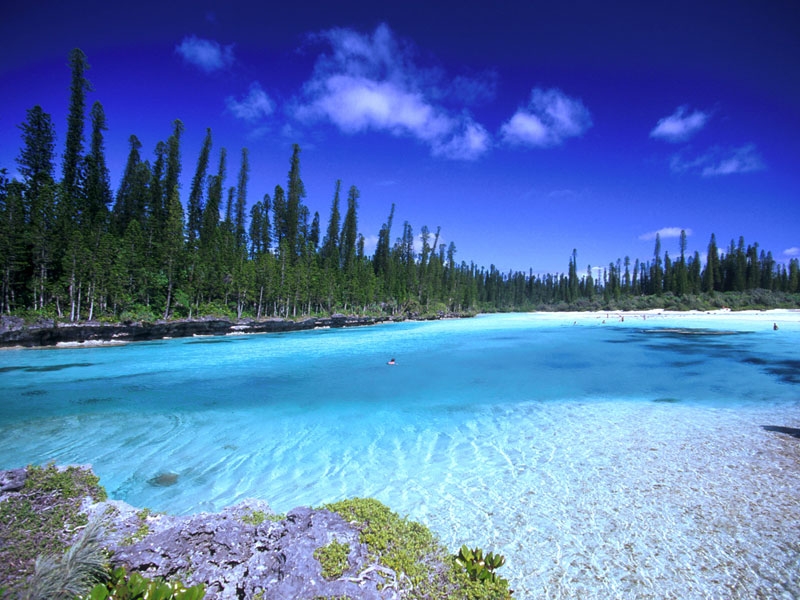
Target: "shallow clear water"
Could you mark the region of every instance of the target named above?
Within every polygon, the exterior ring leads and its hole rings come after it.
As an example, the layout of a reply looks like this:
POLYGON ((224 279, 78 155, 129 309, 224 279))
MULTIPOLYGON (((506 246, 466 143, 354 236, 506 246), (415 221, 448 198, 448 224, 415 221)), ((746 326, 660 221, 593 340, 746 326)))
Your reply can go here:
POLYGON ((800 439, 771 429, 800 430, 800 313, 782 313, 779 317, 651 316, 643 318, 584 315, 492 315, 473 319, 267 335, 180 339, 113 347, 0 351, 0 469, 35 463, 91 463, 112 497, 174 514, 218 509, 248 496, 266 499, 276 512, 358 496, 374 496, 398 512, 431 526, 451 549, 464 542, 504 553, 516 597, 789 598, 800 591, 800 549, 795 532, 800 515, 800 439), (160 473, 178 473, 176 485, 161 487, 151 482, 160 473))

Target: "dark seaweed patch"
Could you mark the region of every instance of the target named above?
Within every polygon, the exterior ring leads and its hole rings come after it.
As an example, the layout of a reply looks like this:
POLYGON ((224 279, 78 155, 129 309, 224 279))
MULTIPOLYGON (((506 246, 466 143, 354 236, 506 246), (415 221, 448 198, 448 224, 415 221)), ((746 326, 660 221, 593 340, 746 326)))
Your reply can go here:
POLYGON ((680 401, 680 400, 676 398, 672 398, 668 397, 666 398, 658 398, 653 400, 653 402, 660 403, 671 403, 669 404, 681 402, 680 401))
POLYGON ((208 340, 201 340, 189 341, 185 344, 212 344, 231 343, 231 340, 225 339, 210 339, 208 340))
POLYGON ((785 434, 789 435, 796 438, 800 439, 800 429, 796 428, 787 427, 779 426, 762 426, 763 429, 767 431, 785 434))
POLYGON ((768 360, 758 357, 750 356, 752 357, 746 357, 741 360, 741 362, 748 364, 761 365, 765 365, 770 364, 768 360))
POLYGON ((780 360, 770 364, 770 366, 765 368, 766 372, 777 377, 784 383, 800 384, 800 360, 780 360))
POLYGON ((112 397, 92 397, 90 398, 83 398, 71 401, 74 403, 84 405, 88 405, 99 404, 109 402, 113 402, 115 399, 112 397))
POLYGON ((721 330, 717 330, 697 328, 660 328, 658 329, 641 329, 641 333, 652 335, 657 335, 667 337, 681 337, 688 336, 692 337, 699 336, 719 336, 742 335, 748 332, 721 330))
POLYGON ((751 356, 746 356, 739 361, 746 364, 756 365, 763 368, 763 371, 778 378, 781 382, 792 384, 800 384, 800 360, 794 359, 781 360, 777 359, 769 360, 761 357, 751 356))
POLYGON ((677 368, 681 368, 693 367, 697 365, 697 361, 670 361, 670 366, 677 368))
POLYGON ((36 367, 27 367, 24 369, 28 372, 47 372, 58 371, 74 367, 88 367, 93 365, 93 363, 67 363, 69 364, 52 365, 36 367))
POLYGON ((0 373, 11 372, 19 370, 25 370, 30 368, 31 367, 21 366, 8 366, 6 367, 0 367, 0 373))
POLYGON ((39 396, 47 394, 47 391, 39 389, 33 389, 35 390, 30 390, 22 392, 22 396, 39 396))

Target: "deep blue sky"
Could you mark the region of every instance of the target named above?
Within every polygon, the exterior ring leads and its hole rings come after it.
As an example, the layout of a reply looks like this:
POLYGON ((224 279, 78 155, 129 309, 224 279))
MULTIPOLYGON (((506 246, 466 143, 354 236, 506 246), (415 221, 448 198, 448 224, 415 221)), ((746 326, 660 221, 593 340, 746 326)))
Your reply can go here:
POLYGON ((308 207, 320 214, 325 231, 336 179, 360 189, 359 229, 372 244, 394 201, 397 206, 392 238, 399 236, 407 219, 417 234, 423 225, 442 228, 441 241, 456 243, 458 259, 503 269, 563 272, 575 247, 580 269, 602 266, 623 257, 650 259, 655 231, 661 231, 662 248, 677 256, 679 229, 689 232, 689 250, 704 253, 713 231, 721 248, 740 236, 772 252, 780 262, 800 254, 800 5, 793 1, 641 2, 285 2, 106 2, 45 2, 5 7, 0 22, 0 165, 15 174, 26 110, 39 103, 54 118, 59 152, 63 149, 69 93, 68 52, 78 46, 89 56, 90 105, 99 99, 107 116, 106 149, 114 192, 122 174, 131 133, 141 139, 143 157, 151 159, 156 143, 169 137, 174 118, 184 121, 182 196, 185 202, 206 128, 212 128, 214 171, 220 147, 229 151, 227 186, 236 184, 241 148, 250 149, 249 203, 286 184, 292 143, 299 143, 308 207))

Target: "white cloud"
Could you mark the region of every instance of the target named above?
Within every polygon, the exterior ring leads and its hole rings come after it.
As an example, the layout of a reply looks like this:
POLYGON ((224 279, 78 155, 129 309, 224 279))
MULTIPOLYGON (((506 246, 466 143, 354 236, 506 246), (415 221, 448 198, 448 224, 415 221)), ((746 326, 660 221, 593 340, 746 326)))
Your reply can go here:
POLYGON ((687 106, 680 106, 672 115, 663 118, 659 120, 656 126, 650 133, 650 137, 655 138, 674 143, 684 141, 690 137, 705 126, 710 114, 699 110, 689 113, 687 106))
POLYGON ((364 236, 365 240, 364 249, 365 255, 369 256, 373 255, 377 247, 378 239, 378 235, 368 235, 364 236))
POLYGON ((233 114, 236 118, 250 122, 254 122, 263 117, 269 116, 274 111, 274 105, 272 101, 269 97, 263 90, 257 81, 251 84, 247 95, 240 102, 233 97, 226 97, 226 104, 227 110, 233 114))
POLYGON ((420 69, 414 64, 411 49, 397 41, 387 26, 381 24, 371 36, 344 29, 331 30, 318 35, 313 39, 325 41, 333 52, 318 56, 312 79, 304 85, 304 97, 294 110, 294 116, 302 121, 328 120, 346 134, 356 134, 371 130, 385 132, 395 136, 409 136, 428 144, 433 155, 455 159, 474 160, 489 150, 490 138, 485 129, 466 114, 455 114, 433 100, 443 95, 434 82, 439 76, 433 71, 420 69))
POLYGON ((702 175, 707 176, 724 175, 757 171, 764 169, 764 164, 757 152, 754 145, 750 144, 726 152, 703 168, 702 175))
POLYGON ((688 228, 672 227, 666 227, 656 231, 650 232, 640 235, 639 239, 643 241, 648 241, 655 240, 657 235, 662 239, 679 238, 681 234, 681 231, 685 231, 687 237, 692 235, 692 230, 688 228))
POLYGON ((190 36, 183 39, 181 43, 176 47, 176 52, 180 55, 189 63, 208 73, 224 69, 229 67, 234 63, 233 49, 233 45, 221 46, 217 41, 201 39, 195 36, 190 36))
POLYGON ((459 126, 459 130, 453 132, 450 136, 434 142, 433 149, 434 155, 455 159, 473 160, 479 158, 489 147, 491 143, 489 134, 481 125, 465 117, 459 126))
POLYGON ((670 161, 671 170, 676 173, 694 172, 706 177, 759 171, 765 168, 764 163, 753 144, 747 144, 737 148, 712 148, 704 154, 693 159, 685 160, 680 153, 673 156, 670 161))
POLYGON ((506 143, 543 147, 553 146, 562 144, 566 138, 580 136, 592 125, 590 113, 579 99, 570 98, 557 89, 542 90, 536 87, 532 92, 528 106, 520 109, 501 127, 501 134, 506 143))
POLYGON ((789 248, 784 250, 783 253, 786 256, 791 257, 795 257, 800 256, 800 247, 791 247, 789 248))

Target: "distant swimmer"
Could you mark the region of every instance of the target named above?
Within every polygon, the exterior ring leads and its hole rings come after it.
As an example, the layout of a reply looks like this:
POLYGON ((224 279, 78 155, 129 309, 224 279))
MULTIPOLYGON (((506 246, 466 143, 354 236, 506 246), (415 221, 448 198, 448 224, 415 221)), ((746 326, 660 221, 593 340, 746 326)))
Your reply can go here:
POLYGON ((396 363, 395 358, 391 358, 387 363, 389 365, 396 365, 396 363))
POLYGON ((774 322, 773 326, 773 330, 777 331, 779 328, 776 322, 775 324, 774 322))

